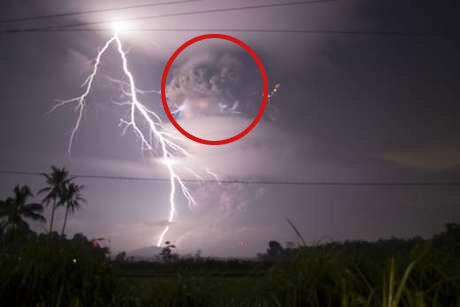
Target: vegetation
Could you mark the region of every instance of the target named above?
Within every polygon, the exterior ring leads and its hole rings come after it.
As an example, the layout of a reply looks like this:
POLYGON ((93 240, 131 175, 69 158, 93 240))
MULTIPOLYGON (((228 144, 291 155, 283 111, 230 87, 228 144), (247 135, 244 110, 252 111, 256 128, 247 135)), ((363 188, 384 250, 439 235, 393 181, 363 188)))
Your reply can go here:
POLYGON ((405 240, 394 238, 375 242, 353 241, 331 243, 314 246, 303 246, 293 249, 285 249, 281 245, 270 243, 266 254, 259 255, 259 260, 232 260, 224 261, 202 258, 181 258, 174 262, 116 262, 112 264, 118 275, 129 279, 135 286, 142 306, 385 306, 389 307, 402 306, 460 306, 460 265, 458 260, 460 255, 460 225, 448 224, 446 231, 437 235, 431 240, 424 240, 420 238, 405 240), (276 256, 270 255, 275 245, 276 256))
POLYGON ((174 253, 175 245, 168 243, 155 261, 134 261, 124 253, 120 253, 112 260, 109 256, 109 249, 98 246, 97 239, 91 240, 79 233, 69 239, 65 237, 66 220, 84 201, 82 194, 83 187, 76 184, 65 169, 52 168, 51 174, 46 175, 47 187, 41 190, 44 195, 43 202, 51 208, 50 230, 53 228, 55 210, 65 208, 66 212, 60 235, 54 231, 43 234, 36 234, 29 225, 29 221, 44 222, 43 205, 31 202, 32 192, 26 185, 14 187, 14 195, 0 202, 0 301, 3 306, 224 306, 367 306, 395 307, 400 306, 460 306, 460 225, 447 223, 445 231, 428 240, 417 238, 405 240, 395 238, 373 242, 357 241, 335 242, 310 246, 306 245, 299 231, 288 221, 299 238, 299 244, 285 247, 275 241, 270 241, 266 252, 251 260, 232 259, 224 260, 205 258, 198 253, 194 256, 180 257, 174 253))
POLYGON ((164 262, 170 262, 174 261, 178 259, 178 255, 173 252, 176 247, 175 245, 168 241, 166 241, 165 244, 165 246, 160 253, 160 255, 159 255, 164 262))
POLYGON ((64 235, 68 217, 69 213, 72 214, 81 207, 81 203, 86 202, 86 201, 81 194, 81 191, 85 188, 81 185, 76 184, 70 181, 69 184, 64 185, 62 200, 61 202, 65 208, 65 214, 64 221, 62 227, 61 235, 64 235))
POLYGON ((1 230, 7 232, 29 231, 29 226, 25 219, 30 219, 35 221, 44 222, 47 220, 40 214, 43 212, 43 208, 41 204, 33 203, 28 203, 29 199, 34 196, 28 186, 21 186, 17 185, 14 189, 14 197, 8 197, 5 201, 0 201, 0 219, 4 218, 0 225, 1 230))
POLYGON ((49 232, 50 234, 53 230, 55 211, 58 207, 65 205, 65 194, 66 186, 74 179, 69 177, 69 172, 64 168, 58 168, 52 165, 50 174, 45 173, 41 174, 46 178, 46 187, 45 187, 39 191, 39 194, 45 194, 42 202, 46 206, 51 207, 51 212, 49 228, 49 232))
POLYGON ((115 277, 107 256, 109 250, 99 248, 82 235, 76 235, 70 240, 64 239, 54 232, 50 235, 41 235, 30 238, 20 249, 10 250, 6 253, 2 253, 0 259, 0 301, 3 306, 129 306, 130 295, 128 287, 115 277))

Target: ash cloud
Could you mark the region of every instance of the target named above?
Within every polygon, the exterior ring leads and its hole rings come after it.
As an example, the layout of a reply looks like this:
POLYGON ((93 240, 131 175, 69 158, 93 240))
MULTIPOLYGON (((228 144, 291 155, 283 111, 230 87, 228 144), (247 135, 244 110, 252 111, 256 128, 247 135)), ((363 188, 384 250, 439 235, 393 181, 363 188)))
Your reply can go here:
POLYGON ((263 86, 259 70, 253 59, 242 54, 227 52, 215 52, 199 56, 193 56, 174 72, 172 78, 166 88, 166 93, 168 100, 169 106, 173 113, 180 117, 189 118, 193 117, 223 115, 231 115, 247 117, 253 116, 258 112, 261 103, 263 86))

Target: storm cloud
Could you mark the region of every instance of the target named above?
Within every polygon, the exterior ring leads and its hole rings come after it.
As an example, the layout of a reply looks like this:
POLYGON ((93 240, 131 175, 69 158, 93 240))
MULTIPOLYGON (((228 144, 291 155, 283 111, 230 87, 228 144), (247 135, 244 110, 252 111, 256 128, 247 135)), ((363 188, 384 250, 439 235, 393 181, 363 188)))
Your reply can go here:
POLYGON ((260 73, 254 61, 247 55, 226 50, 220 50, 190 57, 172 73, 172 77, 166 88, 166 94, 169 106, 173 113, 181 117, 189 118, 194 117, 224 115, 250 117, 255 115, 260 107, 263 90, 260 73))

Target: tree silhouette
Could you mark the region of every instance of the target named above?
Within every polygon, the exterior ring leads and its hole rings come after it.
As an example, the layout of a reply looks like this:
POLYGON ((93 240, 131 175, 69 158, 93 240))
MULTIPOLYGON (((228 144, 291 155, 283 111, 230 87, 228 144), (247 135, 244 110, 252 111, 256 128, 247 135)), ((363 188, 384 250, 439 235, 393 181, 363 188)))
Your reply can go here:
POLYGON ((53 230, 54 217, 56 208, 63 205, 64 195, 66 185, 74 178, 69 177, 69 173, 64 167, 60 168, 52 165, 50 174, 45 173, 41 174, 45 177, 47 186, 39 191, 39 194, 45 194, 45 196, 41 202, 47 206, 51 206, 51 211, 49 232, 50 234, 53 230))
POLYGON ((83 185, 79 185, 72 182, 68 184, 64 185, 63 193, 62 198, 62 205, 66 208, 64 220, 62 227, 61 235, 64 235, 68 217, 68 215, 73 213, 81 207, 81 203, 86 202, 86 201, 81 194, 81 192, 84 187, 83 185))
POLYGON ((269 247, 267 250, 267 255, 270 257, 279 257, 283 255, 284 254, 284 250, 282 246, 279 242, 275 241, 269 241, 269 247))
POLYGON ((161 250, 160 255, 161 259, 166 262, 170 262, 177 259, 177 255, 173 253, 173 251, 176 247, 175 245, 168 241, 166 241, 165 244, 166 246, 161 250))
POLYGON ((46 220, 41 213, 43 212, 43 205, 36 203, 28 203, 29 198, 33 197, 33 194, 28 186, 21 186, 17 185, 14 189, 14 197, 8 197, 5 201, 0 201, 0 219, 5 219, 0 223, 0 227, 5 231, 11 231, 15 232, 20 231, 28 231, 30 228, 28 223, 23 219, 28 219, 40 222, 46 222, 46 220))
POLYGON ((125 262, 126 260, 126 256, 127 256, 126 252, 123 251, 123 252, 118 253, 115 258, 115 261, 118 262, 125 262))

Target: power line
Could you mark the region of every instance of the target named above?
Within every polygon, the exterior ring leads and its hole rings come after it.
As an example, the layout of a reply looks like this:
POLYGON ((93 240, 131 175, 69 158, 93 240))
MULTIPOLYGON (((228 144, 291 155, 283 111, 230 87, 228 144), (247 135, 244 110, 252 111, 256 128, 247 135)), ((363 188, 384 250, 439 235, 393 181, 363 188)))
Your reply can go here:
MULTIPOLYGON (((199 180, 201 179, 184 179, 183 182, 196 183, 209 182, 225 184, 236 184, 259 185, 286 185, 309 186, 373 186, 394 187, 398 186, 409 187, 424 187, 435 186, 460 187, 460 182, 454 181, 402 181, 398 182, 394 181, 342 181, 284 181, 254 180, 230 179, 217 181, 209 179, 199 180)), ((129 181, 149 181, 169 183, 170 179, 168 178, 154 177, 134 177, 122 176, 100 175, 90 175, 78 174, 73 177, 80 178, 106 180, 129 181)), ((7 175, 42 176, 43 173, 37 172, 0 170, 0 174, 7 175)))
MULTIPOLYGON (((235 32, 258 33, 284 33, 320 35, 344 35, 367 36, 390 36, 413 37, 428 37, 435 38, 458 37, 459 33, 449 32, 415 32, 393 31, 367 31, 345 30, 320 30, 298 29, 251 29, 247 28, 243 29, 233 28, 210 28, 206 29, 200 28, 134 28, 125 30, 127 32, 205 32, 209 33, 216 32, 235 32)), ((337 0, 311 0, 309 1, 301 1, 284 3, 247 6, 234 8, 228 8, 186 12, 129 18, 112 20, 69 24, 58 26, 12 29, 1 30, 0 33, 10 34, 25 33, 39 33, 62 32, 112 32, 113 28, 77 28, 82 26, 97 25, 120 21, 131 21, 160 18, 193 15, 244 10, 251 9, 311 4, 333 2, 337 0)), ((202 0, 190 0, 182 2, 193 2, 202 0)), ((167 4, 172 3, 181 3, 180 0, 175 2, 166 2, 167 4)))
MULTIPOLYGON (((370 36, 390 36, 413 37, 431 37, 435 38, 458 37, 460 33, 440 32, 415 32, 393 31, 364 31, 342 30, 318 30, 296 29, 247 29, 225 28, 211 28, 207 29, 199 28, 138 28, 136 29, 128 29, 124 32, 204 32, 208 33, 225 32, 265 33, 293 33, 319 35, 347 35, 370 36)), ((59 32, 113 32, 113 29, 109 28, 50 28, 48 29, 36 28, 34 29, 11 29, 2 32, 6 33, 32 33, 36 32, 40 33, 59 32)))
POLYGON ((113 8, 97 9, 81 11, 75 11, 56 14, 52 14, 26 17, 6 19, 0 20, 0 24, 8 23, 12 23, 32 21, 48 19, 57 18, 76 16, 99 13, 121 11, 133 9, 137 9, 151 7, 171 5, 203 1, 201 0, 182 0, 180 1, 176 1, 164 2, 145 4, 125 6, 113 8))
POLYGON ((115 22, 124 22, 154 19, 172 17, 187 16, 216 13, 230 12, 246 10, 267 8, 282 7, 311 4, 323 3, 336 2, 336 0, 310 0, 306 1, 299 1, 283 3, 278 3, 246 6, 214 9, 193 11, 176 13, 162 14, 128 18, 124 18, 108 20, 89 22, 83 22, 79 23, 67 24, 60 26, 55 26, 32 28, 3 30, 2 32, 6 32, 7 33, 16 30, 16 32, 30 32, 27 30, 36 29, 34 30, 57 29, 72 28, 84 26, 101 25, 110 23, 115 22))

